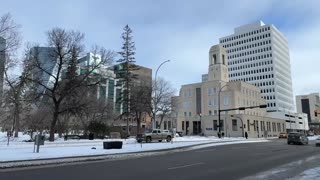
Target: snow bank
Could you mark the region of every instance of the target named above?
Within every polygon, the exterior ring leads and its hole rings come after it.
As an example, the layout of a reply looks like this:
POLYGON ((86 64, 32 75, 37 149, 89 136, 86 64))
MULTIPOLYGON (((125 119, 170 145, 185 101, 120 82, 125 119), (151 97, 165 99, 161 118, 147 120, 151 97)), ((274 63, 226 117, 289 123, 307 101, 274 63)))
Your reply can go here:
POLYGON ((313 136, 309 136, 308 139, 311 140, 316 140, 319 136, 320 138, 320 135, 317 135, 313 136))
POLYGON ((300 180, 304 180, 319 179, 320 177, 320 167, 316 167, 316 168, 309 169, 303 172, 298 176, 296 178, 300 180))

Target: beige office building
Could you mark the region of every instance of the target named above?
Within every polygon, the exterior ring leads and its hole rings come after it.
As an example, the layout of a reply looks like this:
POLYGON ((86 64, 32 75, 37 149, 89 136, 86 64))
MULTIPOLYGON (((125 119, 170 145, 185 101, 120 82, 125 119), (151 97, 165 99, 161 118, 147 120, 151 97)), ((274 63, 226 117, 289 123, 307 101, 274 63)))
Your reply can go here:
MULTIPOLYGON (((219 120, 218 122, 219 104, 221 110, 232 109, 243 107, 250 107, 264 105, 266 104, 266 100, 261 97, 261 91, 258 87, 242 81, 235 81, 229 82, 228 69, 228 61, 226 51, 221 45, 215 45, 210 48, 209 55, 209 61, 208 74, 202 75, 202 82, 198 83, 183 85, 180 90, 179 96, 175 98, 176 102, 174 107, 177 115, 177 131, 181 131, 187 135, 195 134, 214 135, 216 136, 219 130, 219 120)), ((233 110, 221 112, 221 132, 223 132, 225 136, 235 137, 236 136, 242 136, 246 131, 249 137, 271 137, 278 136, 280 132, 286 132, 286 120, 267 116, 266 109, 260 108, 247 109, 243 110, 233 110)))
POLYGON ((318 115, 316 116, 315 112, 320 113, 320 102, 319 93, 310 93, 312 94, 304 95, 300 95, 296 96, 296 100, 297 112, 300 113, 306 113, 308 117, 308 122, 311 123, 320 123, 320 114, 316 114, 318 115))

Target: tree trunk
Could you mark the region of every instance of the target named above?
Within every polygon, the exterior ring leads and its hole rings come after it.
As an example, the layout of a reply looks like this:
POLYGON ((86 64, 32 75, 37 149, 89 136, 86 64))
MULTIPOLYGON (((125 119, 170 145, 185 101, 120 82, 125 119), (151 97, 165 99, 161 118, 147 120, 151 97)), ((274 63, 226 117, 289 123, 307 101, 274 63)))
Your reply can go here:
POLYGON ((158 127, 160 130, 164 117, 164 115, 159 116, 161 117, 160 120, 159 127, 158 127))
POLYGON ((19 112, 20 112, 19 108, 19 104, 16 104, 16 110, 14 116, 15 114, 15 132, 14 137, 18 137, 18 135, 20 128, 20 121, 19 123, 20 119, 19 112))
POLYGON ((127 136, 131 135, 130 134, 129 125, 129 118, 127 116, 127 136))
POLYGON ((53 142, 54 140, 54 136, 56 124, 58 119, 58 115, 59 115, 58 111, 56 110, 53 115, 53 117, 50 127, 50 132, 49 141, 53 142))
POLYGON ((141 133, 140 132, 141 122, 141 112, 137 113, 136 114, 137 119, 136 117, 137 124, 137 134, 141 133))

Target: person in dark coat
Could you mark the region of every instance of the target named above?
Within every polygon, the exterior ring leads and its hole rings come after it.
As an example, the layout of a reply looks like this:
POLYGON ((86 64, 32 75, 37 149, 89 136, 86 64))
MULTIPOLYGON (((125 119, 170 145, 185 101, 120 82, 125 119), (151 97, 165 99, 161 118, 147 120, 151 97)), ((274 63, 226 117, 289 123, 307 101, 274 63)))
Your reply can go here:
POLYGON ((245 132, 245 138, 248 139, 248 134, 249 133, 245 132))

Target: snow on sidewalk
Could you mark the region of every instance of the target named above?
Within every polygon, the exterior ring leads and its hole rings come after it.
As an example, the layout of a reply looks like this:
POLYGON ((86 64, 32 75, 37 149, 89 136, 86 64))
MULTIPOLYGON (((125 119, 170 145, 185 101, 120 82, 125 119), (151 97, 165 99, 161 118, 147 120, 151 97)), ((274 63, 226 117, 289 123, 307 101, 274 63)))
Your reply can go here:
POLYGON ((267 140, 263 139, 254 139, 246 140, 243 138, 225 138, 221 139, 214 137, 187 136, 183 137, 178 137, 174 138, 172 143, 163 142, 159 143, 142 143, 144 144, 137 143, 135 139, 131 138, 126 140, 122 139, 89 140, 67 140, 69 141, 58 140, 54 142, 50 142, 46 141, 44 146, 40 146, 40 153, 33 153, 34 146, 34 142, 22 142, 18 139, 26 139, 23 136, 11 142, 9 146, 6 145, 3 140, 0 143, 0 164, 6 162, 11 161, 32 160, 43 159, 62 158, 67 157, 90 156, 105 155, 140 152, 160 150, 172 149, 196 145, 201 145, 211 143, 216 143, 216 145, 223 145, 233 143, 264 142, 267 140), (123 141, 123 145, 122 149, 111 149, 109 150, 103 149, 103 142, 106 141, 123 141))

